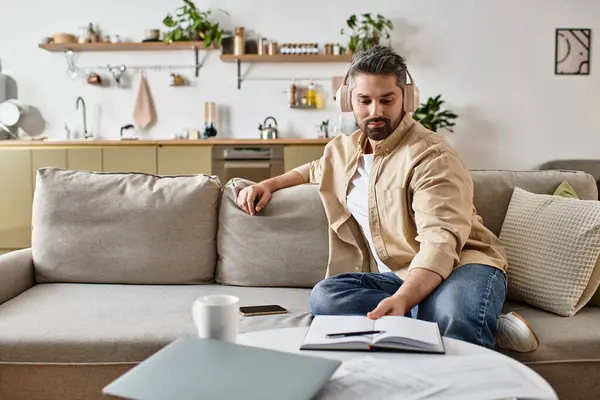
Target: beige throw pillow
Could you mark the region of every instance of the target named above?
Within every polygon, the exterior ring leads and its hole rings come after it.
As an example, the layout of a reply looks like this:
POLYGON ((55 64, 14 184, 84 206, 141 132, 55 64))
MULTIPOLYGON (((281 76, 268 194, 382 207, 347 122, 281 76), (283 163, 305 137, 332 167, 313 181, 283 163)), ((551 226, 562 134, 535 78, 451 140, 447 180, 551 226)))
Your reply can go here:
POLYGON ((509 264, 508 271, 508 299, 522 301, 539 308, 563 316, 573 316, 589 301, 600 282, 600 202, 596 201, 565 198, 557 196, 531 193, 515 187, 500 234, 500 239, 505 246, 509 264))

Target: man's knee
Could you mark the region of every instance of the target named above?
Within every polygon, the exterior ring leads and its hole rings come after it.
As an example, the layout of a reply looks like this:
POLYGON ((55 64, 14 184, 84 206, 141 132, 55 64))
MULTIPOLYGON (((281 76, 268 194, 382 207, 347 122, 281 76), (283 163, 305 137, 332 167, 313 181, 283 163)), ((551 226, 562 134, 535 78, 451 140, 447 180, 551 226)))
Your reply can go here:
POLYGON ((338 275, 324 279, 317 283, 313 288, 310 295, 310 310, 313 315, 336 315, 342 313, 339 309, 339 295, 348 290, 360 286, 360 279, 354 274, 348 273, 338 275))
MULTIPOLYGON (((467 276, 463 277, 460 282, 443 282, 447 286, 438 288, 419 308, 419 318, 437 322, 443 335, 449 337, 488 347, 493 347, 496 328, 496 320, 501 310, 504 291, 504 282, 499 272, 492 270, 477 279, 471 279, 467 276)), ((466 267, 463 272, 468 272, 466 267)))

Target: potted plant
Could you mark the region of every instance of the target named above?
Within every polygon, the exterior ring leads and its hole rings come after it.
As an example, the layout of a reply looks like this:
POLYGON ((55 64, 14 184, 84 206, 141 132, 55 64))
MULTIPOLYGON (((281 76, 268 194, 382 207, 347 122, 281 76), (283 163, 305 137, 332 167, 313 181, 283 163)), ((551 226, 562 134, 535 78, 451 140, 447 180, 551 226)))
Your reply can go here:
POLYGON ((458 116, 451 111, 441 109, 445 101, 441 99, 441 95, 437 95, 436 97, 429 97, 426 103, 422 103, 419 107, 413 114, 413 118, 432 131, 437 132, 438 130, 445 129, 452 132, 455 125, 454 121, 458 116))
MULTIPOLYGON (((374 18, 370 13, 366 13, 359 16, 353 14, 347 19, 346 23, 350 31, 349 34, 350 38, 347 47, 353 53, 366 50, 381 43, 381 38, 390 39, 390 32, 393 28, 393 23, 378 13, 374 18)), ((341 29, 342 36, 345 33, 344 28, 341 29)))
POLYGON ((183 41, 196 40, 203 41, 206 47, 210 47, 214 45, 220 45, 222 40, 222 31, 218 22, 211 20, 212 10, 200 11, 191 0, 183 0, 184 4, 176 9, 174 15, 170 12, 163 20, 163 24, 171 29, 163 34, 163 41, 167 43, 178 41, 183 41))

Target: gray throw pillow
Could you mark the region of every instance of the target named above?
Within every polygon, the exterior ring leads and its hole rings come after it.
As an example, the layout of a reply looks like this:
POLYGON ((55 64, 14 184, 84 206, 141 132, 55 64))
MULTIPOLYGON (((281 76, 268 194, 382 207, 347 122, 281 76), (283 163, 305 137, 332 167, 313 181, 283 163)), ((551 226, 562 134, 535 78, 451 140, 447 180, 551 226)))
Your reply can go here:
POLYGON ((33 208, 32 252, 37 282, 125 283, 130 284, 193 284, 213 282, 216 263, 216 235, 218 200, 221 187, 217 178, 204 175, 174 176, 158 176, 141 173, 108 173, 66 170, 55 168, 43 168, 38 170, 33 208))
POLYGON ((275 192, 266 207, 254 216, 250 216, 238 207, 236 203, 237 194, 241 188, 252 182, 236 179, 227 183, 223 190, 219 216, 218 245, 217 282, 230 285, 251 286, 312 287, 325 276, 329 252, 328 237, 329 227, 316 185, 302 185, 285 189, 275 192))

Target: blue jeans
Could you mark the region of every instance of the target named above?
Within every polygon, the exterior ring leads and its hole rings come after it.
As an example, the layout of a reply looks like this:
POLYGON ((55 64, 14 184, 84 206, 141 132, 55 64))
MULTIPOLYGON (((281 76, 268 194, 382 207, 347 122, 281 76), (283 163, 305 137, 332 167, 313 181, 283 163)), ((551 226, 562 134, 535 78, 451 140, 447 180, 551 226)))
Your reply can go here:
MULTIPOLYGON (((489 348, 494 348, 497 329, 497 319, 501 312, 506 295, 506 281, 503 272, 491 266, 476 264, 467 264, 456 269, 422 302, 406 314, 411 317, 438 323, 442 335, 489 348)), ((310 307, 313 315, 365 315, 372 310, 384 299, 394 294, 404 282, 392 272, 386 273, 345 273, 333 276, 321 281, 313 288, 310 298, 310 307)))

